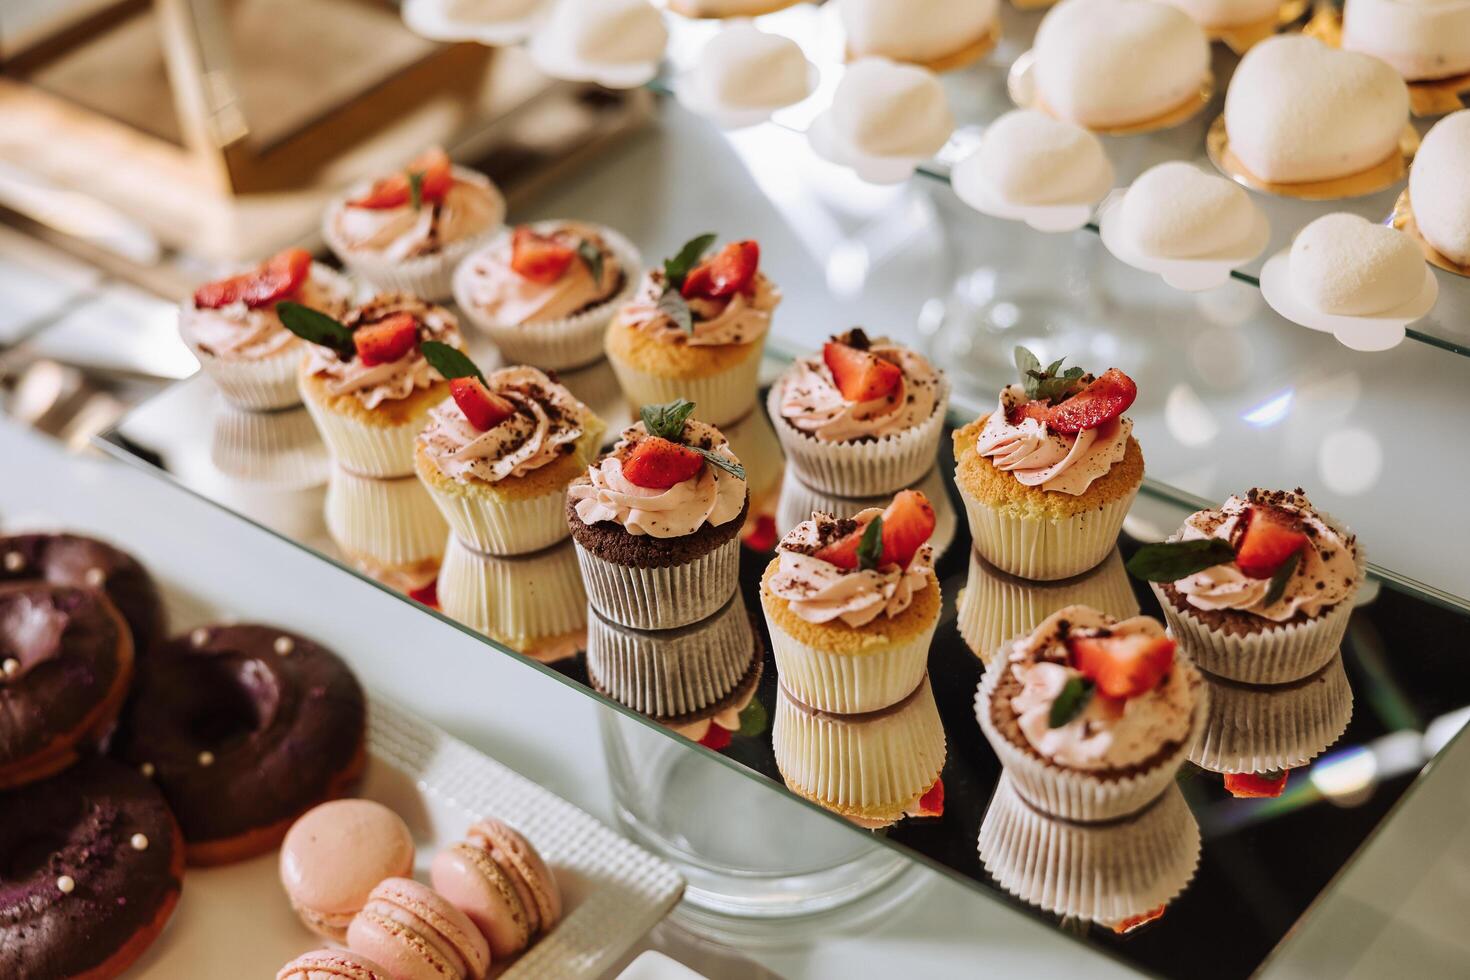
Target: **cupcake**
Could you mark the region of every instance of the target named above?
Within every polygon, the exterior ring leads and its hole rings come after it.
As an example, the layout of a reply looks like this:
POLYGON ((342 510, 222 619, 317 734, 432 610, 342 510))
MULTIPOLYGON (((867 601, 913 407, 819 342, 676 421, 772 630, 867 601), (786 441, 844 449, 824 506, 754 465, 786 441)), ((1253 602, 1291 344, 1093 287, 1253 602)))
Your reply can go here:
POLYGON ((965 505, 975 549, 991 565, 1020 578, 1047 581, 1075 576, 1098 565, 1113 548, 1123 520, 1144 478, 1142 450, 1132 436, 1132 422, 1122 415, 1137 397, 1134 381, 1114 367, 1095 378, 1076 367, 1062 371, 1060 359, 1045 369, 1030 351, 1017 347, 1016 362, 1023 382, 1002 389, 997 410, 954 432, 956 482, 965 505))
POLYGON ((1169 788, 1207 714, 1207 695, 1199 673, 1178 651, 1158 621, 1144 616, 1121 620, 1077 604, 1056 611, 1031 632, 1007 645, 984 675, 976 697, 976 714, 982 730, 1023 799, 1050 816, 1089 822, 1109 820, 1141 811, 1169 788))
POLYGON ((180 310, 180 335, 230 406, 249 411, 270 410, 300 404, 295 371, 305 348, 282 324, 275 307, 282 301, 296 302, 339 318, 345 313, 352 298, 352 287, 344 278, 324 266, 313 263, 308 251, 288 248, 254 270, 200 286, 180 310))
POLYGON ((948 404, 949 382, 920 354, 884 338, 871 339, 859 327, 831 339, 818 354, 798 360, 771 387, 766 405, 795 476, 812 489, 840 496, 855 497, 891 494, 918 481, 933 466, 948 404))
POLYGON ((350 310, 341 321, 297 304, 281 304, 282 319, 287 328, 312 344, 297 373, 301 395, 331 453, 341 466, 364 477, 385 478, 413 475, 414 440, 427 421, 430 409, 449 395, 449 385, 424 357, 420 343, 429 339, 457 347, 462 344, 456 320, 447 310, 409 295, 386 293, 350 310))
POLYGON ((443 150, 435 147, 409 163, 403 170, 362 185, 329 206, 323 220, 322 232, 328 246, 350 271, 380 289, 403 291, 436 301, 449 299, 452 293, 452 276, 458 263, 499 229, 505 216, 505 203, 498 189, 481 173, 453 166, 443 150))
POLYGON ((444 553, 448 528, 430 496, 413 476, 389 478, 363 477, 338 465, 332 467, 323 504, 326 530, 344 558, 368 576, 406 594, 423 588, 435 579, 444 553))
POLYGON ((529 554, 506 557, 493 556, 468 548, 456 534, 448 534, 436 589, 439 606, 445 615, 517 652, 546 664, 572 657, 587 644, 587 605, 578 565, 570 544, 563 544, 529 554))
POLYGON ((818 710, 845 714, 880 710, 908 696, 923 678, 942 602, 929 539, 937 521, 932 507, 920 491, 902 491, 883 512, 874 508, 842 520, 819 512, 786 534, 762 577, 761 599, 782 684, 797 700, 818 710))
POLYGON ((1220 508, 1197 511, 1165 542, 1142 547, 1128 562, 1129 572, 1151 582, 1172 631, 1196 663, 1211 674, 1244 683, 1281 685, 1316 673, 1337 653, 1353 608, 1353 598, 1365 575, 1365 554, 1352 533, 1313 508, 1303 491, 1271 491, 1255 488, 1243 496, 1232 496, 1220 508))
POLYGON ((690 418, 695 404, 682 400, 665 405, 644 406, 641 421, 623 432, 620 442, 567 488, 567 517, 591 605, 608 621, 637 629, 669 629, 704 620, 726 603, 737 588, 740 531, 750 503, 744 469, 717 427, 690 418))
POLYGON ((492 339, 508 361, 529 364, 549 370, 566 370, 586 365, 603 357, 599 342, 617 306, 631 298, 640 269, 639 253, 629 242, 608 228, 566 221, 550 221, 516 227, 462 261, 454 276, 455 301, 472 323, 492 339))
MULTIPOLYGON (((775 516, 774 534, 779 538, 818 511, 839 518, 851 517, 870 508, 882 509, 890 502, 892 494, 882 494, 869 497, 844 497, 820 492, 808 487, 790 473, 780 483, 775 516)), ((935 562, 940 561, 954 540, 958 523, 956 511, 946 491, 947 476, 936 463, 912 488, 925 494, 935 511, 936 525, 929 543, 933 546, 935 562)))
POLYGON ((760 248, 755 241, 731 242, 711 258, 703 258, 716 239, 706 234, 687 243, 677 255, 645 275, 633 299, 615 314, 606 332, 606 351, 626 396, 636 410, 686 396, 700 406, 703 418, 717 427, 743 418, 755 405, 761 357, 772 314, 782 295, 759 269, 760 248))
POLYGON ((565 489, 597 455, 604 430, 603 423, 565 388, 532 366, 505 367, 484 376, 466 356, 445 344, 425 343, 424 352, 437 372, 449 379, 450 397, 430 409, 428 426, 416 437, 414 468, 455 535, 476 551, 503 556, 539 550, 563 540, 568 533, 564 512, 565 489))

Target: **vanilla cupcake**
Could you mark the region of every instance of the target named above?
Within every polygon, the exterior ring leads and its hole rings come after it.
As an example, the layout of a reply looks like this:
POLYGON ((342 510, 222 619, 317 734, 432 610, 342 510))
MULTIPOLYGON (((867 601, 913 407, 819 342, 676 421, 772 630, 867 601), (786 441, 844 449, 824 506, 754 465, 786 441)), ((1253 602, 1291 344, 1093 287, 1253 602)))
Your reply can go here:
POLYGON ((883 512, 873 508, 845 520, 818 513, 786 534, 762 577, 761 600, 782 685, 799 701, 821 711, 848 714, 880 710, 901 700, 917 687, 927 668, 928 652, 942 605, 929 539, 935 528, 934 510, 922 493, 903 490, 883 512))
POLYGON ((848 58, 878 57, 917 64, 934 71, 945 71, 960 68, 982 57, 994 44, 999 33, 998 0, 838 0, 838 10, 846 36, 848 58))
POLYGON ((1387 63, 1408 81, 1433 81, 1470 73, 1470 3, 1465 0, 1346 0, 1343 9, 1342 48, 1373 56, 1387 63))
POLYGON ((448 396, 448 383, 425 359, 420 343, 429 339, 457 347, 462 344, 455 318, 448 311, 405 294, 381 294, 349 311, 341 322, 295 304, 282 304, 280 311, 286 327, 310 343, 308 352, 297 375, 301 396, 337 464, 359 475, 378 479, 413 475, 414 440, 427 419, 430 408, 448 396))
POLYGON ((548 370, 569 370, 589 364, 602 357, 600 340, 616 308, 629 299, 638 280, 641 262, 636 248, 611 229, 576 222, 548 221, 514 228, 462 261, 454 277, 455 302, 475 326, 489 336, 509 362, 529 364, 548 370))
POLYGON ((1311 506, 1303 491, 1270 491, 1254 488, 1244 496, 1233 496, 1219 508, 1196 512, 1164 543, 1145 546, 1127 564, 1134 576, 1150 580, 1174 635, 1201 668, 1220 677, 1253 684, 1285 684, 1318 671, 1336 655, 1353 609, 1353 598, 1365 575, 1365 556, 1354 535, 1311 506))
POLYGON ((761 359, 773 312, 782 294, 759 269, 760 249, 755 241, 731 242, 709 259, 703 258, 716 238, 706 234, 687 243, 676 256, 646 274, 633 299, 616 313, 606 331, 605 348, 625 394, 636 410, 686 397, 696 402, 710 425, 725 425, 743 418, 755 405, 761 359))
POLYGON ((884 338, 870 339, 863 330, 856 328, 825 343, 821 353, 797 360, 770 389, 766 406, 793 471, 801 481, 816 490, 841 496, 857 497, 890 494, 919 480, 933 465, 948 405, 949 381, 922 355, 884 338))
POLYGON ((352 284, 328 268, 312 262, 310 254, 303 249, 288 249, 267 260, 254 270, 202 285, 180 309, 179 333, 227 402, 244 411, 262 411, 300 404, 295 372, 305 348, 282 324, 275 305, 286 300, 316 309, 336 319, 344 314, 352 298, 352 284))
POLYGON ((1122 522, 1143 480, 1144 464, 1140 448, 1132 435, 1132 421, 1122 415, 1137 397, 1134 382, 1115 367, 1096 378, 1075 367, 1062 372, 1060 359, 1045 370, 1030 352, 1018 347, 1015 354, 1023 382, 1002 389, 997 409, 953 433, 957 484, 965 505, 975 551, 994 567, 1021 578, 1046 581, 1076 576, 1101 563, 1115 545, 1122 522))
POLYGON ((744 470, 718 428, 690 418, 695 406, 683 400, 664 406, 645 406, 640 422, 625 430, 619 443, 568 487, 566 514, 591 604, 599 614, 619 625, 640 629, 671 629, 707 618, 727 602, 738 586, 739 534, 750 505, 744 470))
POLYGON ((453 531, 468 547, 488 554, 511 555, 540 550, 568 536, 565 514, 565 488, 584 471, 599 450, 605 426, 585 405, 535 367, 507 367, 482 376, 467 359, 451 348, 432 346, 426 352, 441 374, 449 378, 451 396, 430 410, 428 426, 416 437, 415 470, 453 531))
POLYGON ((1028 634, 1008 645, 983 677, 976 699, 976 714, 982 730, 1020 794, 1030 805, 1056 818, 1096 822, 1140 812, 1169 788, 1207 714, 1207 696, 1200 676, 1157 621, 1144 616, 1120 621, 1081 605, 1059 609, 1028 634))
POLYGON ((409 163, 404 170, 358 186, 330 205, 323 219, 322 233, 329 247, 351 272, 381 289, 407 292, 435 301, 450 299, 452 292, 452 275, 461 260, 500 229, 505 213, 505 202, 498 189, 481 173, 453 166, 444 151, 435 147, 409 163))

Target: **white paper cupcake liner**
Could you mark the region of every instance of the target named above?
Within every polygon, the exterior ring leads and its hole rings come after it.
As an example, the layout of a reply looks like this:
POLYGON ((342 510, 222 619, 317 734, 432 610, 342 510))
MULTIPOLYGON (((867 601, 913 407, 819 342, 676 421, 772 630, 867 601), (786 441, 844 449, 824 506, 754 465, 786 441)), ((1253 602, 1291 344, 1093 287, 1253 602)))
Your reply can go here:
POLYGON ((658 375, 638 368, 610 353, 608 357, 618 378, 619 383, 636 416, 642 406, 668 403, 682 397, 696 404, 695 417, 719 428, 739 420, 755 408, 764 340, 764 335, 759 342, 753 343, 746 359, 721 373, 699 378, 681 378, 658 375))
POLYGON ((791 369, 771 386, 767 399, 767 411, 787 456, 788 467, 806 486, 823 493, 846 497, 869 497, 893 493, 918 482, 935 465, 950 395, 949 381, 941 376, 940 391, 934 412, 928 419, 908 430, 868 442, 823 442, 793 427, 780 414, 781 395, 791 369))
MULTIPOLYGON (((496 344, 507 364, 523 363, 549 370, 567 370, 589 365, 603 357, 603 336, 614 313, 631 299, 637 288, 642 274, 641 255, 635 246, 619 233, 602 226, 595 226, 624 269, 624 281, 621 288, 613 297, 572 317, 526 325, 500 322, 491 317, 471 301, 469 287, 472 267, 479 252, 500 247, 512 231, 504 230, 482 248, 477 248, 458 263, 452 281, 454 301, 471 323, 496 344)), ((533 229, 542 232, 560 227, 563 222, 549 221, 532 224, 533 229)))
POLYGON ((607 561, 586 550, 578 542, 575 549, 589 601, 602 616, 619 625, 644 630, 665 630, 688 625, 708 617, 725 604, 738 588, 739 538, 734 537, 707 554, 687 563, 666 567, 639 567, 622 565, 607 561))
POLYGON ((442 488, 425 476, 422 468, 435 465, 420 453, 415 457, 419 479, 455 535, 476 551, 499 556, 511 556, 538 551, 564 540, 569 534, 566 518, 566 499, 564 487, 533 497, 509 499, 490 493, 477 493, 472 485, 455 485, 456 492, 442 488))
POLYGON ((346 555, 375 567, 375 572, 410 571, 417 566, 436 564, 444 552, 448 529, 441 515, 416 478, 378 479, 363 477, 338 467, 333 468, 328 485, 324 510, 327 529, 333 540, 346 555))
POLYGON ((1074 578, 1036 584, 1004 573, 990 565, 971 548, 967 583, 957 596, 957 627, 967 646, 988 666, 999 647, 1016 636, 1029 633, 1050 614, 1068 605, 1078 604, 1090 606, 1121 620, 1138 615, 1140 608, 1119 552, 1114 548, 1098 567, 1074 578))
POLYGON ((1207 673, 1203 675, 1210 692, 1209 718, 1189 754, 1190 761, 1204 769, 1222 773, 1266 773, 1301 767, 1319 755, 1340 738, 1352 716, 1353 697, 1340 654, 1315 675, 1289 685, 1253 686, 1215 678, 1207 673))
POLYGON ((378 478, 393 478, 414 475, 414 446, 417 435, 425 426, 431 404, 426 400, 423 410, 403 424, 390 426, 368 424, 356 418, 338 413, 315 401, 306 387, 302 387, 303 400, 332 456, 343 467, 361 475, 378 478))
POLYGON ((987 562, 1007 573, 1034 581, 1050 581, 1079 575, 1099 565, 1115 547, 1124 520, 1138 491, 1138 486, 1106 506, 1064 519, 1021 517, 991 507, 971 497, 961 484, 960 488, 974 547, 987 562))
POLYGON ((563 544, 528 556, 496 557, 472 551, 450 534, 437 585, 440 608, 447 616, 517 651, 536 658, 547 643, 563 644, 576 637, 584 646, 587 623, 587 605, 577 565, 570 544, 563 544))
MULTIPOLYGON (((840 518, 852 516, 868 508, 885 508, 892 500, 892 493, 869 497, 845 497, 821 492, 803 484, 796 472, 788 472, 782 483, 776 514, 776 532, 779 539, 800 523, 811 518, 814 512, 821 511, 840 518)), ((955 509, 946 490, 944 478, 935 464, 912 488, 923 492, 935 509, 936 528, 928 541, 934 548, 935 561, 939 560, 953 542, 958 522, 955 509)))
POLYGON ((783 685, 777 697, 772 734, 776 762, 785 783, 796 793, 844 816, 882 823, 898 820, 940 777, 946 758, 946 736, 927 675, 902 703, 885 712, 847 717, 813 711, 809 705, 800 704, 783 685))
POLYGON ((1110 926, 1165 905, 1180 895, 1194 877, 1200 853, 1200 831, 1178 787, 1168 786, 1154 804, 1130 820, 1100 825, 1080 825, 1050 818, 1030 806, 1007 773, 1003 774, 981 825, 977 846, 984 866, 1006 892, 1049 913, 1086 919, 1110 926))
POLYGON ((235 408, 248 411, 264 411, 300 405, 301 399, 296 382, 296 373, 301 359, 304 355, 303 344, 295 341, 270 357, 255 359, 229 359, 219 357, 187 342, 189 347, 226 402, 235 408))
POLYGON ((763 412, 754 407, 745 417, 724 426, 721 430, 746 471, 746 481, 751 497, 751 512, 759 512, 772 495, 778 493, 781 485, 784 461, 779 442, 770 421, 763 412))
POLYGON ((218 405, 211 422, 211 459, 220 471, 232 477, 283 490, 301 489, 326 484, 331 467, 331 458, 309 413, 300 406, 267 412, 241 410, 223 402, 218 405))
POLYGON ((734 691, 748 672, 756 644, 747 609, 738 593, 709 619, 670 631, 638 631, 612 624, 592 610, 588 617, 587 668, 594 685, 613 699, 634 710, 656 718, 671 718, 691 714, 718 703, 734 691))
MULTIPOLYGON (((859 654, 834 653, 806 644, 782 628, 766 609, 766 619, 771 637, 772 649, 781 683, 800 701, 818 710, 846 714, 880 710, 899 701, 913 691, 927 670, 929 648, 939 620, 939 606, 933 620, 912 638, 896 644, 875 644, 870 652, 859 654)), ((876 641, 882 638, 882 625, 873 624, 867 627, 876 641)), ((763 587, 761 594, 763 609, 771 598, 763 587)), ((932 579, 926 588, 938 588, 937 580, 932 579)))
MULTIPOLYGON (((983 675, 974 704, 979 725, 1022 797, 1045 813, 1062 819, 1092 822, 1111 820, 1140 811, 1169 788, 1209 715, 1208 689, 1201 680, 1195 687, 1197 695, 1189 732, 1174 750, 1142 772, 1122 778, 1106 778, 1080 770, 1067 769, 1047 761, 1011 742, 995 725, 991 716, 991 703, 1004 669, 990 669, 983 675)), ((1179 656, 1174 667, 1198 678, 1198 672, 1186 657, 1179 656)))

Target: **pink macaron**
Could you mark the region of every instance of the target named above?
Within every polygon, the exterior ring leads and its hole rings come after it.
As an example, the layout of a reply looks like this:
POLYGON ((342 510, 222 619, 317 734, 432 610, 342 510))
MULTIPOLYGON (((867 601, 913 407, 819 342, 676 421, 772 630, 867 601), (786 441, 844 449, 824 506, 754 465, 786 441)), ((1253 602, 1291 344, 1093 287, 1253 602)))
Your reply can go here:
POLYGON ((434 890, 408 878, 390 878, 379 883, 347 930, 347 942, 352 950, 385 965, 394 980, 484 980, 492 957, 486 941, 470 918, 434 890))
POLYGON ((499 959, 514 955, 527 947, 534 936, 550 930, 560 919, 562 910, 561 895, 554 876, 534 847, 518 832, 498 820, 486 819, 472 825, 466 839, 437 854, 431 866, 431 879, 436 889, 468 915, 486 938, 494 956, 499 959))
POLYGON ((349 951, 328 949, 323 949, 304 954, 288 963, 278 972, 276 980, 395 980, 388 971, 371 960, 349 951))
POLYGON ((282 844, 279 861, 280 878, 293 908, 308 928, 329 939, 342 941, 353 918, 366 902, 371 891, 383 878, 411 876, 414 859, 414 844, 408 827, 396 813, 377 802, 361 799, 345 799, 321 804, 301 816, 291 827, 282 844))

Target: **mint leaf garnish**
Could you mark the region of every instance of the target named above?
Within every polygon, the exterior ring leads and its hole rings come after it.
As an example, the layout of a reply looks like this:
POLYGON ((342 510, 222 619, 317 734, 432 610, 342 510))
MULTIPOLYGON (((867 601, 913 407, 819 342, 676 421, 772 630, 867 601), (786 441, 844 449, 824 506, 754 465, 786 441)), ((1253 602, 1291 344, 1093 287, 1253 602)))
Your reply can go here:
POLYGON ((1144 544, 1128 561, 1126 566, 1129 573, 1139 579, 1155 582, 1173 582, 1208 568, 1235 561, 1235 552, 1227 540, 1213 538, 1144 544))
POLYGON ((474 377, 484 383, 485 378, 482 372, 467 355, 450 345, 437 341, 423 341, 420 345, 420 349, 430 366, 446 380, 463 377, 474 377))
POLYGON ((591 242, 585 239, 579 239, 576 248, 578 255, 587 268, 594 284, 600 284, 603 276, 603 255, 600 249, 591 242))
POLYGON ((1039 360, 1029 349, 1019 345, 1014 348, 1013 355, 1018 374, 1026 388, 1030 397, 1033 384, 1032 377, 1033 373, 1039 372, 1041 367, 1039 360))
POLYGON ((352 330, 326 314, 295 302, 284 301, 277 304, 275 309, 284 326, 293 334, 310 343, 332 350, 343 361, 351 361, 356 353, 352 330))
POLYGON ((742 465, 716 452, 700 447, 689 447, 704 457, 707 462, 721 469, 742 480, 746 479, 746 474, 742 465))
POLYGON ((881 562, 883 547, 882 536, 883 520, 881 515, 873 518, 864 531, 857 550, 857 556, 860 569, 877 569, 881 562))
POLYGON ((1069 678, 1052 704, 1048 717, 1048 727, 1054 729, 1064 726, 1081 714, 1093 697, 1095 686, 1092 680, 1078 676, 1074 676, 1069 678))
POLYGON ((1288 583, 1300 564, 1302 553, 1299 549, 1288 557, 1273 575, 1264 600, 1263 606, 1268 608, 1276 603, 1283 597, 1288 583))
POLYGON ((675 323, 681 330, 688 334, 693 334, 693 319, 692 312, 682 295, 676 290, 671 290, 663 293, 657 301, 656 308, 675 323))
POLYGON ((1078 366, 1062 371, 1063 358, 1058 359, 1043 369, 1035 355, 1026 348, 1019 346, 1014 349, 1014 359, 1026 395, 1029 400, 1039 400, 1054 404, 1064 400, 1079 391, 1086 382, 1086 372, 1078 366))
POLYGON ((673 402, 660 405, 644 405, 639 414, 649 434, 682 444, 684 426, 694 410, 695 404, 682 398, 673 402))
POLYGON ((706 233, 688 241, 673 258, 664 260, 665 291, 679 291, 682 287, 686 276, 697 264, 717 239, 716 233, 706 233))
POLYGON ((411 171, 407 173, 408 178, 412 208, 416 211, 421 209, 423 201, 422 189, 425 175, 420 171, 411 171))

